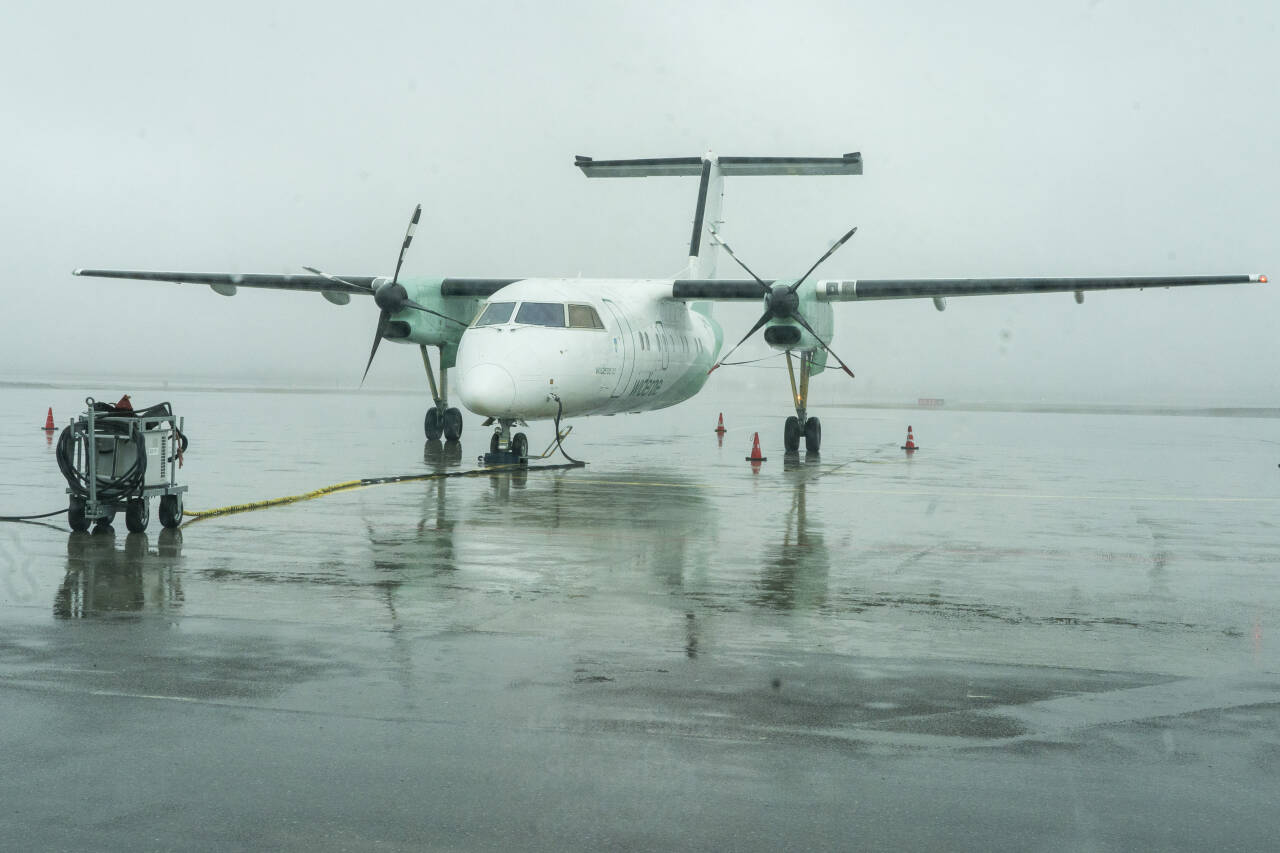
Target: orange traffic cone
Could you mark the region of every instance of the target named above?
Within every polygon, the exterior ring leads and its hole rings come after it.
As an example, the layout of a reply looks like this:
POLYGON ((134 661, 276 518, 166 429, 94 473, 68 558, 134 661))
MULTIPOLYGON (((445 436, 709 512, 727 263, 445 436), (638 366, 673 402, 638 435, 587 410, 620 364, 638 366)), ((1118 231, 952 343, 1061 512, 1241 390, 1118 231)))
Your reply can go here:
POLYGON ((56 429, 53 416, 52 409, 53 408, 49 407, 45 424, 43 428, 46 431, 51 432, 56 429))
POLYGON ((724 424, 723 418, 723 414, 721 412, 719 415, 718 424, 715 430, 716 433, 721 434, 725 433, 726 430, 724 424))
POLYGON ((906 443, 900 448, 910 452, 919 449, 914 441, 912 428, 909 424, 907 434, 906 443))
POLYGON ((747 462, 758 463, 768 460, 762 454, 758 436, 758 432, 753 433, 753 445, 751 455, 745 458, 747 462))

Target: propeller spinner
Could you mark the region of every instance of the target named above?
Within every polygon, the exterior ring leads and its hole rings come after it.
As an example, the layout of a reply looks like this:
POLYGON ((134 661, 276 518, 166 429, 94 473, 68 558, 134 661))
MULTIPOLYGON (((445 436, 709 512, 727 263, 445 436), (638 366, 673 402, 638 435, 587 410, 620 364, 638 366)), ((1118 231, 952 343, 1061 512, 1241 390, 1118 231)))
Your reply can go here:
POLYGON ((735 346, 708 370, 709 374, 723 365, 730 355, 769 321, 775 319, 792 319, 812 335, 819 344, 840 366, 851 378, 855 375, 808 323, 799 309, 800 300, 797 292, 801 284, 828 258, 857 232, 856 225, 827 250, 802 276, 789 286, 781 284, 768 285, 738 258, 729 245, 712 232, 714 241, 740 266, 759 283, 763 291, 765 310, 760 318, 735 346))

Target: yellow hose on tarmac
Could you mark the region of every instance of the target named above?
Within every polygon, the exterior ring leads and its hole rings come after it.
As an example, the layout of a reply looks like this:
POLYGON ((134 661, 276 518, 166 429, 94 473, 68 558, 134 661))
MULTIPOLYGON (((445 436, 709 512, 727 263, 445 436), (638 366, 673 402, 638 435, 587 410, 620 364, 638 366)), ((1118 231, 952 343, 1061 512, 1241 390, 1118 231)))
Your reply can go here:
POLYGON ((533 471, 581 467, 582 463, 572 464, 540 465, 536 466, 504 465, 472 470, 367 478, 334 484, 300 494, 226 506, 213 509, 184 511, 183 515, 192 518, 192 522, 214 517, 252 511, 309 500, 344 491, 379 485, 461 477, 471 477, 517 470, 533 471))

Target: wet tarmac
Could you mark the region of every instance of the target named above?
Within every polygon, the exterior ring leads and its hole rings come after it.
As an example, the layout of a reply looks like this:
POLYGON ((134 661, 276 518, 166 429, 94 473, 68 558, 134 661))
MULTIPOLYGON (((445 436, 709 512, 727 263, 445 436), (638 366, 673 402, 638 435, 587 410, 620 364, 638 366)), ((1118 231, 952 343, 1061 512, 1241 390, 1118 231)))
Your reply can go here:
MULTIPOLYGON (((279 508, 197 521, 175 531, 69 533, 64 525, 0 525, 0 835, 9 849, 589 850, 612 849, 1273 849, 1280 834, 1280 576, 1280 421, 1264 419, 823 408, 823 454, 784 456, 781 408, 718 402, 711 392, 668 414, 580 420, 566 446, 587 468, 374 486, 279 508), (756 472, 744 461, 752 430, 760 430, 768 459, 756 472), (922 449, 909 457, 899 449, 909 422, 922 449), (711 430, 721 407, 730 429, 721 444, 711 430)), ((472 468, 488 437, 471 415, 460 448, 420 440, 421 399, 398 395, 170 394, 193 439, 184 470, 191 510, 291 494, 354 478, 472 468)), ((41 511, 65 504, 61 479, 39 423, 51 402, 61 422, 78 408, 84 393, 7 390, 0 435, 0 512, 41 511)), ((551 428, 536 425, 529 444, 545 447, 551 428)))

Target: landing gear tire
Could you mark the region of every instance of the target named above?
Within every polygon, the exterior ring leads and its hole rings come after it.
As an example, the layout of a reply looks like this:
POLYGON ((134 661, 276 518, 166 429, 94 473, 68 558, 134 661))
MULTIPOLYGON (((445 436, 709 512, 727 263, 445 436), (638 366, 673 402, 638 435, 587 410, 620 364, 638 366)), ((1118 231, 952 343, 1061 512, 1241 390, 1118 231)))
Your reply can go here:
POLYGON ((494 432, 491 438, 490 445, 490 452, 495 454, 499 451, 500 439, 500 433, 494 432))
POLYGON ((784 427, 784 450, 787 452, 794 452, 798 450, 801 431, 798 417, 791 416, 786 419, 784 427))
POLYGON ((443 431, 446 441, 457 441, 461 436, 463 429, 463 419, 460 410, 456 408, 449 408, 445 410, 443 417, 443 431))
POLYGON ((89 521, 85 516, 85 500, 74 496, 70 498, 67 515, 69 525, 73 531, 77 531, 82 532, 87 530, 89 526, 89 521))
POLYGON ((166 528, 176 528, 181 524, 183 512, 182 494, 162 495, 159 502, 158 514, 161 524, 166 528))
POLYGON ((125 514, 126 526, 129 531, 135 533, 142 533, 147 529, 150 514, 149 501, 144 498, 135 498, 127 501, 125 514))
POLYGON ((821 425, 818 417, 809 417, 805 424, 804 432, 806 451, 810 453, 818 453, 821 442, 821 425))
POLYGON ((424 432, 428 440, 438 440, 444 431, 443 416, 438 408, 433 407, 427 410, 424 421, 424 432))
POLYGON ((528 441, 526 435, 521 432, 513 435, 510 441, 510 450, 519 460, 524 461, 528 455, 528 441))

